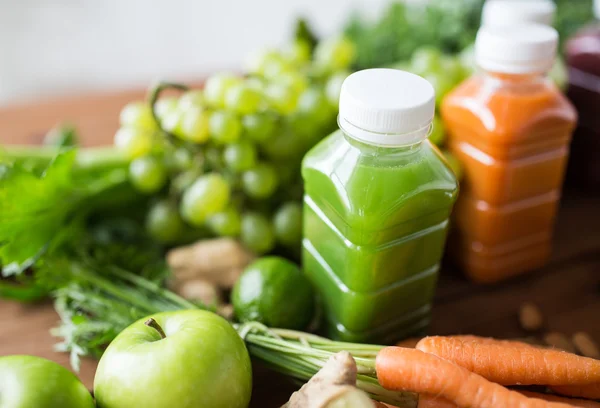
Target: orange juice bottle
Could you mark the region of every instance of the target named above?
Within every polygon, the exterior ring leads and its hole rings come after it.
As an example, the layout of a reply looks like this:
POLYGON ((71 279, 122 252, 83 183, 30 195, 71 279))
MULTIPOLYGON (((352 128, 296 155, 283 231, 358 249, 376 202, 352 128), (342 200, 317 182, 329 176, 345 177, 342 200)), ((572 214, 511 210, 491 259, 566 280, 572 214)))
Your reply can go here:
POLYGON ((482 72, 468 79, 446 97, 442 104, 441 113, 449 132, 449 148, 465 165, 465 178, 455 210, 455 228, 451 251, 458 263, 473 280, 480 282, 495 282, 542 266, 548 259, 551 249, 553 226, 558 205, 571 136, 576 122, 576 112, 569 102, 546 76, 555 61, 558 36, 554 28, 533 24, 505 27, 482 27, 478 34, 475 47, 476 61, 482 72))

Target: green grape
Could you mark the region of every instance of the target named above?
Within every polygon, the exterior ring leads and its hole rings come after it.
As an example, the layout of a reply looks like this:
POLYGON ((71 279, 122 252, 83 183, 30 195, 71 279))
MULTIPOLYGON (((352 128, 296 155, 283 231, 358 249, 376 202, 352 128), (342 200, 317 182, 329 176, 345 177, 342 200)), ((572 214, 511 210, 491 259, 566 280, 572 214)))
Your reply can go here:
POLYGON ((217 143, 222 144, 226 144, 233 143, 239 140, 242 128, 240 120, 232 113, 227 111, 217 111, 212 114, 209 121, 209 129, 211 138, 217 143))
POLYGON ((161 161, 155 157, 149 156, 145 156, 132 161, 129 168, 129 176, 131 182, 137 190, 146 193, 153 193, 159 191, 165 184, 167 176, 165 167, 161 161))
POLYGON ((299 178, 300 174, 300 166, 296 166, 294 162, 286 162, 282 163, 276 163, 276 170, 279 182, 279 184, 283 186, 287 186, 295 182, 299 178))
POLYGON ((114 139, 114 145, 129 158, 135 158, 143 156, 147 154, 152 150, 153 140, 153 133, 154 132, 139 128, 127 127, 121 127, 116 133, 114 139))
MULTIPOLYGON (((296 112, 286 118, 288 131, 279 133, 271 142, 271 145, 266 145, 262 148, 267 156, 276 160, 286 159, 286 160, 298 158, 305 153, 324 137, 323 126, 325 122, 310 116, 296 112)), ((327 105, 328 112, 331 108, 327 105)))
POLYGON ((305 118, 305 120, 311 121, 317 124, 323 124, 330 120, 334 113, 329 104, 324 94, 320 89, 314 88, 310 88, 303 92, 298 99, 297 112, 305 118))
POLYGON ((217 146, 208 146, 204 153, 204 158, 206 161, 210 168, 220 169, 224 167, 225 165, 222 155, 222 148, 217 146))
POLYGON ((468 73, 464 68, 462 64, 459 59, 453 56, 444 56, 442 60, 441 67, 441 71, 452 80, 453 84, 456 85, 464 80, 468 74, 468 73))
POLYGON ((186 92, 180 97, 179 102, 179 108, 184 111, 189 110, 187 109, 193 108, 197 109, 199 108, 203 108, 205 104, 204 95, 201 90, 195 89, 197 90, 191 90, 186 92))
POLYGON ((179 214, 176 205, 167 200, 161 200, 152 205, 147 215, 145 224, 147 230, 152 237, 163 243, 172 243, 177 241, 180 237, 185 228, 184 223, 179 214))
POLYGON ((242 172, 251 169, 256 164, 257 154, 255 146, 247 141, 241 141, 237 143, 228 145, 225 149, 223 155, 224 162, 229 169, 235 172, 242 172))
POLYGON ((123 127, 134 127, 149 130, 157 130, 157 125, 152 113, 151 108, 149 104, 145 102, 140 101, 138 102, 133 102, 126 105, 122 110, 120 114, 120 125, 123 127))
POLYGON ((297 72, 290 71, 292 72, 286 72, 274 79, 274 82, 290 88, 298 95, 308 88, 308 79, 304 76, 297 72))
POLYGON ((437 115, 433 118, 433 125, 431 134, 429 135, 429 139, 434 145, 440 146, 444 143, 445 137, 445 131, 443 123, 437 115))
POLYGON ((211 173, 199 177, 193 184, 184 191, 181 201, 180 212, 183 218, 191 224, 195 226, 199 226, 203 225, 207 218, 215 214, 224 210, 229 203, 230 197, 230 187, 226 180, 219 173, 211 173))
POLYGON ((272 80, 294 70, 287 61, 283 59, 274 59, 266 63, 262 71, 262 75, 266 78, 272 80))
POLYGON ((248 72, 260 75, 264 75, 265 71, 270 64, 285 64, 284 57, 277 50, 268 49, 262 50, 253 54, 248 62, 248 72))
POLYGON ((411 71, 416 74, 421 75, 431 73, 440 72, 441 68, 442 53, 437 48, 426 46, 418 49, 413 53, 411 60, 411 71))
POLYGON ((242 123, 245 134, 248 138, 255 142, 264 142, 268 140, 273 136, 277 126, 277 119, 275 115, 267 113, 256 113, 258 114, 245 115, 242 119, 242 123))
POLYGON ((250 114, 258 111, 262 102, 262 95, 260 91, 245 83, 241 83, 232 86, 226 91, 225 98, 225 107, 240 114, 250 114))
POLYGON ((194 166, 194 160, 192 154, 186 147, 181 147, 169 152, 165 155, 166 166, 170 171, 175 172, 179 172, 189 170, 194 166))
POLYGON ((297 202, 288 202, 281 206, 275 213, 273 220, 275 235, 279 242, 289 247, 295 248, 299 247, 302 239, 302 205, 297 202))
POLYGON ((300 40, 296 40, 289 46, 284 50, 284 57, 288 60, 294 65, 299 66, 309 63, 311 58, 311 50, 310 46, 306 41, 300 40))
POLYGON ((240 236, 243 244, 252 251, 259 255, 265 254, 273 249, 275 245, 275 237, 272 225, 266 217, 258 213, 251 212, 242 215, 240 236))
POLYGON ((242 183, 243 191, 249 196, 256 199, 264 199, 270 197, 275 191, 278 185, 278 179, 276 171, 272 165, 265 163, 260 163, 254 168, 243 173, 242 178, 242 183))
POLYGON ((276 83, 272 83, 266 88, 265 92, 269 103, 278 113, 286 115, 294 111, 296 107, 298 96, 290 86, 276 83))
POLYGON ((217 236, 227 236, 234 237, 240 235, 241 225, 241 217, 239 212, 234 208, 229 208, 224 211, 218 213, 210 217, 207 221, 209 227, 217 236))
POLYGON ((162 128, 166 131, 184 140, 186 139, 182 130, 183 120, 183 111, 177 107, 176 108, 165 113, 161 120, 162 128))
POLYGON ((283 161, 296 157, 304 153, 303 150, 306 143, 306 138, 310 137, 309 133, 313 128, 314 123, 305 120, 297 115, 294 115, 287 120, 291 123, 284 126, 276 132, 274 136, 267 141, 261 144, 261 150, 269 159, 283 161), (297 132, 302 130, 306 132, 301 135, 297 132))
POLYGON ((171 181, 170 188, 176 192, 181 193, 191 186, 195 182, 198 177, 199 173, 197 169, 193 168, 175 175, 171 181))
POLYGON ((242 79, 232 74, 223 73, 211 76, 206 81, 204 89, 204 99, 208 105, 218 108, 223 108, 225 105, 225 96, 228 89, 242 82, 242 79))
POLYGON ((266 83, 259 77, 253 76, 255 77, 250 77, 245 80, 245 84, 249 87, 263 93, 266 86, 266 83))
POLYGON ((345 37, 336 37, 324 40, 317 44, 315 51, 315 58, 316 64, 330 71, 336 71, 348 69, 354 61, 356 54, 356 49, 354 43, 345 37))
POLYGON ((338 108, 342 84, 349 74, 346 72, 340 72, 331 76, 328 80, 325 86, 325 94, 329 104, 337 110, 338 108))
POLYGON ((205 143, 209 138, 209 128, 210 116, 209 112, 203 109, 194 107, 191 107, 185 111, 182 116, 180 125, 177 129, 176 135, 185 140, 196 143, 205 143))
POLYGON ((178 98, 172 97, 163 97, 156 102, 155 107, 156 113, 159 119, 162 121, 164 120, 165 116, 177 110, 179 102, 178 98))
POLYGON ((455 87, 455 84, 451 77, 445 75, 443 74, 429 74, 422 76, 431 83, 435 91, 436 103, 439 106, 446 95, 455 87))

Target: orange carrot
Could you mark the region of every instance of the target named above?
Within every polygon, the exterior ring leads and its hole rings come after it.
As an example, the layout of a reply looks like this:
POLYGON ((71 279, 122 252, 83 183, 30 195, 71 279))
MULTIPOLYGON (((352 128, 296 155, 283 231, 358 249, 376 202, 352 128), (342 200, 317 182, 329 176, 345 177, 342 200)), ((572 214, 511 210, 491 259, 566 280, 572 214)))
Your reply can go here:
POLYGON ((451 402, 446 399, 440 397, 424 394, 420 394, 419 396, 417 408, 457 408, 457 405, 451 402))
POLYGON ((558 403, 550 403, 537 399, 528 398, 514 391, 509 390, 455 364, 431 354, 415 349, 395 347, 386 347, 379 352, 376 359, 376 368, 378 380, 384 388, 397 391, 410 391, 425 394, 438 396, 454 403, 460 407, 495 408, 566 408, 570 405, 558 403))
POLYGON ((528 397, 540 399, 551 402, 555 402, 562 403, 570 405, 574 407, 583 408, 600 408, 600 403, 593 401, 586 400, 582 399, 566 398, 554 395, 544 394, 534 392, 526 391, 518 391, 522 394, 528 397))
POLYGON ((596 383, 587 385, 577 386, 570 385, 556 386, 551 387, 553 391, 559 394, 568 396, 579 397, 590 399, 600 399, 600 383, 596 383))
POLYGON ((600 382, 600 361, 553 349, 542 349, 517 342, 499 340, 474 338, 468 339, 435 336, 425 338, 418 343, 417 349, 440 357, 457 364, 494 382, 504 385, 562 385, 566 384, 575 385, 580 385, 600 382))
POLYGON ((377 401, 373 401, 374 405, 374 408, 394 408, 388 405, 377 401))

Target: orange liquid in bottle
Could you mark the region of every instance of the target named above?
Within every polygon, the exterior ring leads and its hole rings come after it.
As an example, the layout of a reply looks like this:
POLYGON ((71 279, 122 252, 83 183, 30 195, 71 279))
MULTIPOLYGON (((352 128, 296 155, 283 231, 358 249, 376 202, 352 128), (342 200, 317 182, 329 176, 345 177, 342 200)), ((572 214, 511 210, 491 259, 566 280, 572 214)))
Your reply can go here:
POLYGON ((552 231, 558 205, 571 135, 576 122, 576 112, 569 102, 553 84, 542 75, 522 74, 507 75, 487 73, 467 80, 444 100, 441 111, 449 133, 449 148, 465 166, 465 177, 455 209, 455 228, 451 251, 459 264, 473 280, 488 283, 498 281, 542 266, 547 260, 551 251, 552 231))

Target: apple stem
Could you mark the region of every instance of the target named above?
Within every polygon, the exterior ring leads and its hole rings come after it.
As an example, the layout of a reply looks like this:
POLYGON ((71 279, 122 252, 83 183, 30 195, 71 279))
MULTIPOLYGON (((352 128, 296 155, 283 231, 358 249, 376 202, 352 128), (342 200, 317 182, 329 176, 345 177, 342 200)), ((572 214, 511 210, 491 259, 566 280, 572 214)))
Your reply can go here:
POLYGON ((147 319, 144 324, 156 330, 159 334, 161 338, 162 339, 166 338, 166 335, 162 328, 155 319, 151 318, 147 319))

